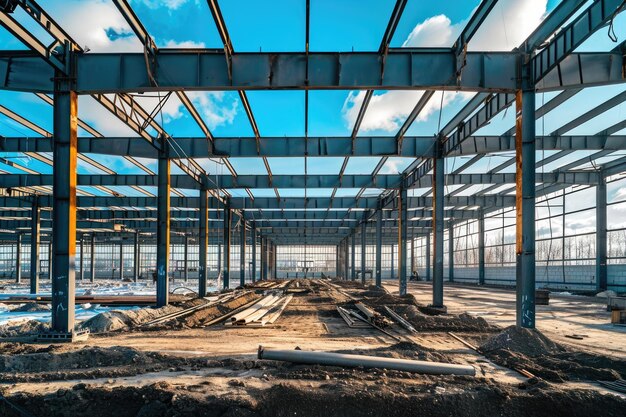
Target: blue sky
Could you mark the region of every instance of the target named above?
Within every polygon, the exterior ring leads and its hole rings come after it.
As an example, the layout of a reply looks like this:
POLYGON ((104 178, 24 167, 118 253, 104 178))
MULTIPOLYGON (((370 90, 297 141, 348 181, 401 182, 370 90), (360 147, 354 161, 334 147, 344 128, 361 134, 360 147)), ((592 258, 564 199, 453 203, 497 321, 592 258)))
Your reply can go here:
MULTIPOLYGON (((304 51, 305 0, 221 0, 220 6, 236 51, 304 51)), ((310 51, 377 51, 395 2, 391 0, 311 0, 310 51)), ((196 0, 132 0, 131 5, 159 47, 196 47, 221 48, 221 42, 206 1, 196 0)), ((41 4, 80 44, 94 52, 122 52, 139 50, 139 43, 110 0, 41 0, 41 4)), ((451 46, 480 0, 445 0, 435 1, 409 0, 390 46, 451 46)), ((509 50, 517 46, 557 4, 560 0, 500 0, 469 46, 475 50, 509 50)), ((304 136, 304 91, 259 91, 247 93, 261 136, 304 136)), ((350 136, 363 96, 363 91, 310 91, 309 96, 309 136, 350 136)), ((214 135, 220 137, 249 136, 253 133, 237 92, 196 92, 188 94, 214 135)), ((423 93, 414 91, 376 91, 358 134, 394 136, 423 93)), ((408 135, 430 136, 437 133, 471 98, 473 94, 449 92, 437 93, 408 131, 408 135)), ((571 119, 624 90, 623 86, 589 88, 537 122, 537 132, 551 133, 571 119)), ((28 118, 48 131, 52 131, 52 108, 33 94, 0 91, 0 104, 28 118)), ((88 97, 80 97, 79 116, 104 134, 111 136, 127 136, 133 133, 88 97)), ((202 132, 173 94, 163 111, 163 125, 172 136, 201 136, 202 132)), ((626 114, 626 107, 622 104, 573 130, 570 134, 593 134, 623 119, 626 114)), ((337 174, 343 163, 343 158, 310 158, 307 165, 309 174, 337 174)), ((304 174, 304 159, 268 158, 273 174, 304 174)), ((509 109, 476 134, 498 135, 510 129, 514 122, 514 110, 509 109)), ((140 169, 121 157, 88 155, 119 173, 144 173, 140 169)), ((232 158, 231 163, 240 174, 265 174, 265 166, 259 158, 232 158)), ((0 135, 38 137, 36 133, 0 115, 0 135)), ((602 29, 581 47, 580 51, 607 51, 615 47, 602 29)), ((347 174, 369 174, 380 158, 351 158, 346 169, 347 174)), ((50 173, 52 167, 28 157, 6 153, 1 156, 43 173, 50 173)), ((504 161, 507 155, 491 155, 470 168, 467 172, 485 172, 504 161)), ((395 173, 401 171, 413 161, 407 158, 390 158, 381 173, 395 173)), ((0 40, 7 49, 25 49, 4 30, 0 28, 0 40)), ((626 38, 625 13, 617 17, 615 26, 620 42, 626 38)), ((228 173, 224 167, 207 160, 200 163, 211 173, 228 173)), ((150 110, 159 99, 145 96, 136 99, 150 110)), ((537 106, 553 97, 556 93, 537 94, 537 106)), ((81 161, 80 173, 99 172, 81 161)), ((307 194, 331 195, 332 190, 309 190, 307 194)), ((0 162, 0 169, 10 173, 21 171, 0 162)), ((462 165, 464 159, 449 158, 449 167, 462 165)), ((281 190, 281 195, 302 194, 303 190, 281 190)), ((571 162, 576 155, 572 155, 549 168, 571 162)), ((273 195, 273 190, 256 190, 255 195, 273 195)), ((124 194, 135 195, 138 191, 120 188, 124 194)), ((150 168, 155 169, 154 161, 141 161, 150 168)), ((359 190, 342 190, 347 195, 355 195, 359 190)), ((33 24, 27 24, 27 28, 42 34, 33 24)), ((17 15, 25 24, 29 20, 17 15)), ((96 195, 102 191, 88 189, 96 195)))

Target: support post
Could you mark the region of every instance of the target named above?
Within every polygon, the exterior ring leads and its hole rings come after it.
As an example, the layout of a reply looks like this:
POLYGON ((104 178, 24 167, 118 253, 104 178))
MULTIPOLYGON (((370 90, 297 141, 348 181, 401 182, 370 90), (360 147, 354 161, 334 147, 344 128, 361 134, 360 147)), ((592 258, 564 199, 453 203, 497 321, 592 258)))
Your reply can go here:
POLYGON ((231 218, 230 199, 227 199, 224 209, 224 218, 223 255, 223 285, 224 289, 228 289, 230 286, 230 253, 231 231, 231 218))
POLYGON ((451 220, 448 225, 448 260, 449 260, 448 264, 449 270, 449 282, 454 282, 454 225, 451 220))
POLYGON ((51 240, 48 244, 48 280, 51 281, 52 279, 54 258, 53 245, 52 241, 51 240))
POLYGON ((90 282, 94 283, 95 279, 95 265, 96 261, 95 242, 96 240, 95 233, 92 233, 91 237, 90 248, 90 282))
POLYGON ((598 291, 602 291, 607 290, 607 203, 607 198, 606 181, 604 176, 601 171, 600 180, 596 187, 596 287, 598 291))
POLYGON ((516 99, 516 193, 517 225, 516 236, 517 268, 516 284, 517 283, 516 311, 518 327, 535 328, 535 187, 535 93, 533 89, 517 90, 516 99))
POLYGON ((189 242, 189 236, 185 234, 184 239, 184 252, 183 269, 184 267, 183 276, 184 282, 188 282, 188 262, 189 242))
POLYGON ((168 275, 169 271, 170 233, 170 161, 166 152, 162 152, 159 156, 158 163, 158 191, 157 216, 158 220, 157 233, 157 306, 160 307, 167 305, 169 301, 169 279, 168 275))
POLYGON ((134 259, 133 260, 133 281, 138 283, 140 272, 140 250, 139 237, 139 233, 137 230, 134 235, 133 248, 134 259))
POLYGON ((415 239, 413 235, 411 235, 410 242, 410 272, 412 276, 414 271, 416 271, 415 258, 415 239))
POLYGON ((240 227, 240 286, 244 286, 246 279, 245 272, 246 274, 246 225, 245 221, 242 216, 240 227))
POLYGON ((479 285, 485 285, 485 232, 484 223, 485 225, 484 211, 480 210, 479 218, 478 223, 478 252, 479 274, 479 285))
POLYGON ((426 266, 425 264, 426 272, 426 278, 425 276, 426 281, 430 281, 431 279, 431 236, 429 232, 426 236, 426 247, 425 260, 426 266))
POLYGON ((207 187, 203 187, 200 192, 200 213, 199 236, 199 266, 198 270, 199 286, 199 296, 203 297, 207 294, 208 266, 208 261, 207 257, 209 236, 208 237, 209 225, 208 220, 209 216, 208 207, 209 209, 208 192, 207 187))
POLYGON ((444 244, 443 246, 444 224, 444 159, 441 154, 441 149, 438 149, 438 154, 434 161, 432 186, 433 196, 433 229, 434 244, 433 251, 433 298, 432 307, 444 308, 443 291, 443 266, 444 244))
POLYGON ((124 257, 123 248, 124 246, 123 241, 123 237, 120 242, 119 251, 119 278, 121 282, 124 278, 124 257))
POLYGON ((23 237, 22 233, 18 233, 17 235, 16 248, 16 283, 21 283, 22 271, 21 255, 22 237, 23 237))
POLYGON ((350 276, 349 271, 350 273, 350 266, 349 245, 349 241, 347 236, 344 240, 344 280, 348 280, 350 276))
POLYGON ((351 274, 350 276, 353 282, 356 278, 356 254, 355 250, 356 244, 356 235, 354 231, 353 232, 351 236, 351 274))
POLYGON ((399 295, 402 296, 407 294, 407 250, 408 220, 408 205, 407 190, 403 187, 400 191, 398 209, 399 210, 398 217, 399 222, 398 229, 398 247, 399 289, 399 295))
POLYGON ((52 331, 62 333, 70 333, 74 331, 75 309, 75 266, 76 244, 76 209, 77 169, 77 144, 78 98, 76 93, 70 90, 68 78, 57 74, 58 78, 55 87, 53 113, 54 146, 53 155, 53 208, 52 231, 53 252, 52 261, 53 274, 52 279, 52 331))
POLYGON ((267 280, 268 270, 268 245, 267 238, 262 237, 261 240, 261 280, 267 280))
POLYGON ((79 246, 80 255, 79 274, 79 278, 82 282, 84 279, 84 235, 81 234, 80 241, 79 240, 80 248, 79 246))
POLYGON ((40 257, 40 210, 37 197, 35 197, 31 211, 31 235, 30 268, 30 293, 35 294, 39 292, 40 257))
POLYGON ((376 282, 376 286, 381 287, 382 285, 382 210, 378 209, 376 217, 376 245, 375 262, 376 276, 375 278, 376 282))
POLYGON ((251 260, 252 274, 251 278, 252 282, 256 282, 257 266, 257 238, 256 227, 255 222, 251 222, 251 260))
POLYGON ((391 280, 394 280, 395 278, 395 270, 394 259, 395 249, 395 245, 392 244, 391 246, 390 267, 390 276, 391 280))
POLYGON ((364 286, 366 282, 365 270, 366 272, 366 231, 367 233, 366 226, 366 221, 361 222, 361 282, 364 286))

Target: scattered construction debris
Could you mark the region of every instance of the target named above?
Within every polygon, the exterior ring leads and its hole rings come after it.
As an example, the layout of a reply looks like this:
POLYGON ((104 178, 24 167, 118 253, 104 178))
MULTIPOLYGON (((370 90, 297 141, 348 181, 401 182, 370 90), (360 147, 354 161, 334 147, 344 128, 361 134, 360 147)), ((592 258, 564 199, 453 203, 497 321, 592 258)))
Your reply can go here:
POLYGON ((230 317, 228 321, 224 323, 227 326, 246 326, 255 327, 264 326, 268 324, 273 324, 280 316, 293 297, 293 295, 286 295, 274 293, 264 297, 246 309, 230 317))

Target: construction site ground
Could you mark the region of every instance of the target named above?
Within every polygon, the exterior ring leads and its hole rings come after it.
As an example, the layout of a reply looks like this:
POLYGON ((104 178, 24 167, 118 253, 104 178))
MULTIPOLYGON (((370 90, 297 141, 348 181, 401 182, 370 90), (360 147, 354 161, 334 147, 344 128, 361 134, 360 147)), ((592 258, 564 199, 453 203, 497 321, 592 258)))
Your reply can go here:
MULTIPOLYGON (((592 415, 623 416, 626 395, 602 387, 596 380, 614 380, 626 377, 625 331, 608 324, 608 315, 595 300, 556 297, 548 307, 538 307, 537 326, 547 337, 532 333, 519 334, 506 327, 514 323, 514 291, 456 286, 445 289, 449 315, 433 316, 420 313, 431 298, 429 284, 410 284, 411 297, 396 297, 374 288, 348 282, 301 281, 290 304, 273 326, 258 327, 213 325, 201 328, 202 317, 173 326, 164 325, 153 329, 134 327, 92 336, 85 342, 59 345, 38 344, 25 337, 0 339, 1 415, 12 416, 284 416, 450 416, 525 416, 585 416, 592 415), (422 375, 390 370, 301 365, 256 359, 259 345, 269 348, 326 351, 474 365, 477 376, 422 375), (335 308, 355 298, 362 299, 375 310, 389 304, 417 327, 414 335, 395 324, 387 329, 395 338, 372 328, 349 328, 335 308), (449 334, 449 330, 467 343, 491 349, 480 354, 449 334), (568 339, 565 334, 585 334, 583 340, 568 339), (520 341, 520 351, 509 340, 520 341)), ((386 286, 391 294, 398 288, 390 281, 386 286)))

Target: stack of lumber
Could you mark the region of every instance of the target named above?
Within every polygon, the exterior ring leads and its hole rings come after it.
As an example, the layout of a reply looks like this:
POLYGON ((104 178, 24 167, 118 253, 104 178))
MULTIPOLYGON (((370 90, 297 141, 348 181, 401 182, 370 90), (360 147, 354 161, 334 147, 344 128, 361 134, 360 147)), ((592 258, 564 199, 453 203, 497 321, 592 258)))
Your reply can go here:
POLYGON ((240 312, 230 317, 230 320, 225 323, 226 326, 239 326, 260 327, 273 324, 278 319, 293 297, 292 295, 270 294, 259 300, 251 306, 240 312))

